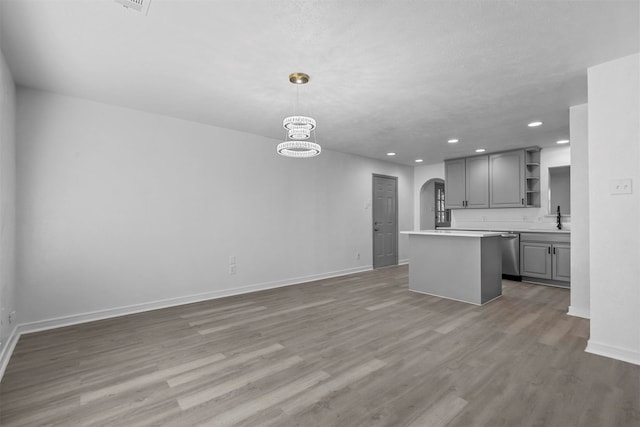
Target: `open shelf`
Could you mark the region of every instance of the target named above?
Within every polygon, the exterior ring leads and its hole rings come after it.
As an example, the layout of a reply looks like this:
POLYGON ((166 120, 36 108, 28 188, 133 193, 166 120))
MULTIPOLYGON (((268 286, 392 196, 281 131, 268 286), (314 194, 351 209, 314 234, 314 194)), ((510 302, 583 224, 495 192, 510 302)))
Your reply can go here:
POLYGON ((537 146, 531 148, 525 149, 525 165, 526 167, 525 171, 526 185, 525 191, 526 195, 526 201, 525 205, 528 207, 540 207, 540 150, 537 146))

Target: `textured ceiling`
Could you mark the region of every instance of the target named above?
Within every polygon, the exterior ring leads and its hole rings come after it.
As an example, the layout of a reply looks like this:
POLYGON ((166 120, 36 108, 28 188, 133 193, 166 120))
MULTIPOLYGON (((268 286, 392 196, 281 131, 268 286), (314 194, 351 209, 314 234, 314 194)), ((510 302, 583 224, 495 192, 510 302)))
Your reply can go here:
POLYGON ((491 151, 534 145, 549 146, 568 135, 568 107, 587 101, 586 68, 639 51, 639 1, 387 1, 153 0, 147 16, 125 8, 111 0, 40 1, 26 0, 0 0, 0 44, 18 85, 26 86, 249 132, 277 139, 283 138, 282 117, 294 113, 295 87, 287 81, 290 72, 302 71, 311 75, 311 82, 300 89, 300 113, 311 115, 318 121, 317 140, 324 148, 413 165, 416 157, 430 163, 450 157, 471 154, 479 146, 491 151), (545 123, 534 130, 525 125, 535 118, 545 123), (455 145, 445 143, 452 136, 461 140, 455 145), (398 152, 394 159, 386 158, 387 151, 398 152))

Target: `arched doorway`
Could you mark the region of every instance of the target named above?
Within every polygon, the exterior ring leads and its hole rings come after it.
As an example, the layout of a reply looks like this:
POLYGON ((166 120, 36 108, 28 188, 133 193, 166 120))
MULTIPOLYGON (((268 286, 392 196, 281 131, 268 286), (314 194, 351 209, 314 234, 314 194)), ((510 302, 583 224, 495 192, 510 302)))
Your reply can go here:
MULTIPOLYGON (((436 196, 437 188, 440 188, 439 194, 442 200, 444 200, 444 180, 437 178, 433 178, 424 183, 420 192, 420 230, 435 229, 436 225, 436 218, 438 215, 438 210, 436 204, 436 196)), ((440 212, 441 219, 442 221, 442 213, 440 212)), ((440 208, 443 209, 442 203, 440 208)), ((448 212, 447 214, 447 221, 448 219, 448 212)))

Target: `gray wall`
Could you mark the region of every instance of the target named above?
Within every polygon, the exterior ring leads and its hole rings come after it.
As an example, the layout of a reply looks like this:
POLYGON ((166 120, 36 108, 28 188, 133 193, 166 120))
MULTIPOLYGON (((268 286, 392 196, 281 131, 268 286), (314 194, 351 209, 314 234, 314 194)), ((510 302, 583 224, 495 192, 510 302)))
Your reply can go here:
POLYGON ((8 341, 17 322, 9 323, 9 314, 16 309, 16 285, 15 250, 16 197, 15 138, 15 87, 12 77, 2 54, 0 52, 0 314, 2 321, 0 328, 0 376, 2 371, 1 367, 8 341))
MULTIPOLYGON (((26 323, 54 319, 58 324, 71 316, 93 318, 105 310, 107 315, 187 299, 207 298, 370 268, 372 263, 371 190, 372 172, 399 177, 399 230, 411 229, 413 221, 413 168, 329 151, 314 159, 287 159, 274 153, 278 141, 254 135, 103 104, 26 89, 18 89, 18 162, 21 220, 19 226, 20 311, 26 323), (229 256, 236 256, 237 275, 229 275, 229 256)), ((406 235, 400 238, 399 260, 408 259, 406 235)))

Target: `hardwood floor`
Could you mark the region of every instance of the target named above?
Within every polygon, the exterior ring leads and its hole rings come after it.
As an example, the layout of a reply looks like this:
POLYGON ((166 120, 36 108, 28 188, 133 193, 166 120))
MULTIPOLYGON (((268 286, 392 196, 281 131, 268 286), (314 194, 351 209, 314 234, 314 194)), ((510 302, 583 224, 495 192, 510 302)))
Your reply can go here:
POLYGON ((640 367, 585 353, 589 321, 565 315, 569 300, 569 290, 504 281, 502 298, 481 307, 409 292, 406 265, 359 274, 122 317, 21 336, 0 386, 0 424, 10 426, 58 425, 133 426, 165 425, 170 426, 434 426, 517 426, 640 426, 640 367))

